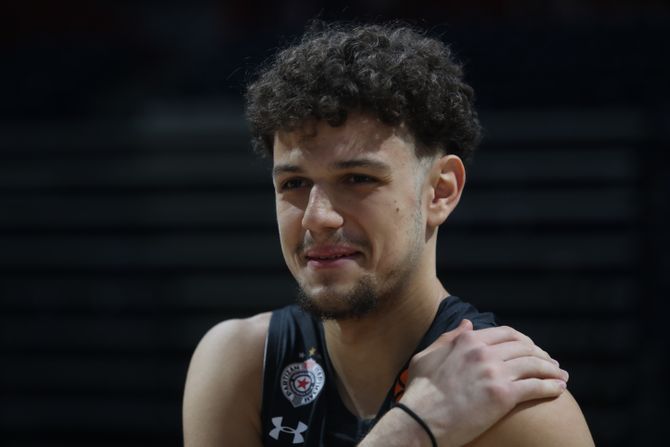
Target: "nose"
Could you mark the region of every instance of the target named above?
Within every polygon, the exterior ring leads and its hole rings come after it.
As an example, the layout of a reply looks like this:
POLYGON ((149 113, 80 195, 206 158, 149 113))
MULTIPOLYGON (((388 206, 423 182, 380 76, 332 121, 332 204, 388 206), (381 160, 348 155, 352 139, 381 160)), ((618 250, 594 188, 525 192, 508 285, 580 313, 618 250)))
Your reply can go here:
POLYGON ((304 211, 302 222, 302 227, 313 233, 317 233, 339 228, 343 225, 343 217, 334 207, 331 198, 324 189, 317 185, 313 185, 311 189, 306 207, 304 211))

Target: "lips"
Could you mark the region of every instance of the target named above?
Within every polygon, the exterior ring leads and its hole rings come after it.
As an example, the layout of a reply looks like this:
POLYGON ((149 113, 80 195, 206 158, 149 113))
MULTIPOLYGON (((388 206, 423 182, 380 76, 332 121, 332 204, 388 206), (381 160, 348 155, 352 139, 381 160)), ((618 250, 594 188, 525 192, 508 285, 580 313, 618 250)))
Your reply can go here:
POLYGON ((349 246, 337 245, 312 247, 304 253, 305 259, 308 267, 316 270, 329 269, 327 270, 343 268, 356 260, 360 256, 361 252, 349 246))
POLYGON ((309 261, 330 261, 353 256, 359 253, 358 251, 350 247, 342 246, 324 246, 320 247, 315 247, 310 249, 305 252, 305 258, 309 261))

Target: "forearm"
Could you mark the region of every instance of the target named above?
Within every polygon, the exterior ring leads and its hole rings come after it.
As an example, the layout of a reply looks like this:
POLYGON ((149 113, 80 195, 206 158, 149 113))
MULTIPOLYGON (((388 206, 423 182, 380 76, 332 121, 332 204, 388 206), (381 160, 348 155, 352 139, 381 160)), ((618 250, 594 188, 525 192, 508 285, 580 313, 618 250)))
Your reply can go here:
POLYGON ((378 422, 370 432, 361 442, 358 447, 375 447, 379 446, 398 447, 431 447, 431 442, 428 435, 420 425, 400 409, 394 408, 386 413, 378 422))

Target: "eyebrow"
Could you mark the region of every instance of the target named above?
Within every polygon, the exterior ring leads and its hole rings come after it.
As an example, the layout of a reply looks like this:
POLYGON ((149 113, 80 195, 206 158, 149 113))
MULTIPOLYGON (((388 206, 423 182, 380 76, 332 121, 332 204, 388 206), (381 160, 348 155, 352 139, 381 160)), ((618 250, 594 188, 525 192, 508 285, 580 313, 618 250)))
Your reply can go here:
POLYGON ((334 169, 345 169, 357 167, 368 168, 381 171, 390 171, 390 166, 383 162, 377 160, 366 158, 357 158, 359 159, 346 160, 344 161, 336 162, 333 166, 334 169))
MULTIPOLYGON (((334 163, 329 166, 329 169, 334 170, 340 170, 354 168, 367 168, 379 171, 389 172, 391 169, 389 165, 380 161, 368 158, 358 158, 355 159, 340 161, 334 163)), ((299 166, 291 164, 279 164, 274 167, 272 171, 274 177, 286 173, 302 173, 303 169, 299 166)))
POLYGON ((276 177, 281 174, 288 173, 300 173, 304 171, 297 165, 285 164, 280 164, 273 167, 272 172, 273 177, 276 177))

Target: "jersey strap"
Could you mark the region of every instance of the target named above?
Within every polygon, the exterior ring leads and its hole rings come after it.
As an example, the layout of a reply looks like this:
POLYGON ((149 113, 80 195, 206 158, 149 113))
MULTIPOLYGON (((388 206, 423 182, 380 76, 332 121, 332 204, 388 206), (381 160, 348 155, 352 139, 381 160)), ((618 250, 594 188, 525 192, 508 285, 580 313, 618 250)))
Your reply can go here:
POLYGON ((319 446, 324 428, 325 410, 322 396, 325 396, 326 374, 319 322, 294 305, 273 312, 269 328, 265 357, 263 400, 261 413, 263 426, 263 445, 268 446, 319 446))

